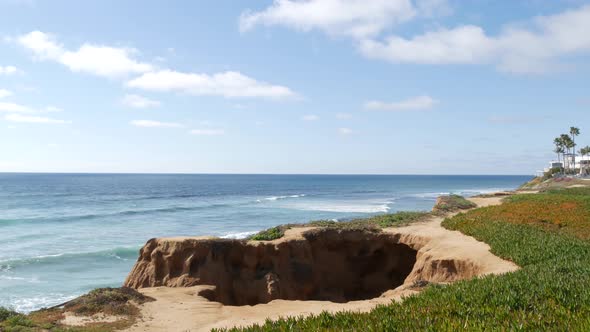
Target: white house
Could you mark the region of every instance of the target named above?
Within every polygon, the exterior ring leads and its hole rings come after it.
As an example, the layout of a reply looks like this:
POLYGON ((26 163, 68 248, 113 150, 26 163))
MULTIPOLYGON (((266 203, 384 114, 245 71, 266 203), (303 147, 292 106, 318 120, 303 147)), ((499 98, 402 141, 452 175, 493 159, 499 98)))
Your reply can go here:
POLYGON ((554 168, 565 168, 569 170, 575 169, 576 174, 586 175, 590 175, 590 156, 582 156, 571 154, 566 154, 564 161, 549 161, 549 167, 545 168, 543 172, 547 172, 554 168))

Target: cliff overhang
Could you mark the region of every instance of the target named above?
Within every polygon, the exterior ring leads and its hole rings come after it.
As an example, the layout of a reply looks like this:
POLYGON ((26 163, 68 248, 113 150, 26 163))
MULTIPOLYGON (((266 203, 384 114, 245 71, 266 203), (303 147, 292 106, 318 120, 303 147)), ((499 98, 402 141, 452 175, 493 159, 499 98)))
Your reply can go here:
MULTIPOLYGON (((149 240, 141 250, 139 258, 123 285, 137 289, 162 286, 173 287, 190 287, 200 285, 209 285, 198 294, 210 300, 236 306, 266 303, 277 299, 288 300, 316 300, 342 303, 379 297, 386 292, 396 289, 408 289, 428 283, 446 283, 489 273, 495 273, 496 265, 490 270, 489 259, 499 259, 489 253, 487 246, 478 245, 470 249, 457 251, 457 244, 449 240, 449 231, 433 227, 434 232, 411 228, 429 225, 427 224, 398 228, 388 228, 378 231, 316 228, 318 227, 288 229, 283 238, 271 241, 230 240, 206 237, 190 238, 162 238, 149 240), (477 261, 485 255, 485 263, 477 261)), ((506 264, 500 272, 515 270, 516 266, 506 264)))

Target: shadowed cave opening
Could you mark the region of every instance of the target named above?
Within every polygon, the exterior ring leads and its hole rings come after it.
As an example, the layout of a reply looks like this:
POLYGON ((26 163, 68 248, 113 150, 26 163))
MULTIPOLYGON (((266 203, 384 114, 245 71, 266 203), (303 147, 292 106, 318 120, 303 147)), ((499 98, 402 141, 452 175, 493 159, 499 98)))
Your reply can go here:
POLYGON ((323 229, 304 233, 305 240, 285 241, 278 244, 262 243, 254 245, 241 241, 219 242, 212 244, 206 256, 198 257, 191 261, 188 277, 197 284, 214 286, 198 293, 208 299, 227 305, 252 305, 269 302, 275 299, 294 300, 321 300, 341 303, 350 301, 371 299, 379 296, 384 292, 400 286, 411 272, 415 264, 417 251, 404 244, 396 243, 389 234, 359 230, 337 230, 323 229))

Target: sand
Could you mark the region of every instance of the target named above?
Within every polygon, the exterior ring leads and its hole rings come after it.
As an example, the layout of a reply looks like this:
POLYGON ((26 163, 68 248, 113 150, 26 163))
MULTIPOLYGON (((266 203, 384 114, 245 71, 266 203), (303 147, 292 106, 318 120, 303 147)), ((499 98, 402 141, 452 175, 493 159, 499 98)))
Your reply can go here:
MULTIPOLYGON (((208 285, 182 288, 158 287, 140 289, 143 294, 153 297, 157 300, 140 305, 141 317, 135 325, 125 331, 208 331, 212 328, 219 327, 248 326, 256 323, 261 324, 267 319, 276 319, 281 317, 317 314, 323 311, 335 312, 340 311, 369 311, 377 305, 401 300, 405 296, 418 293, 406 283, 394 290, 389 290, 376 299, 338 303, 323 301, 297 301, 275 300, 268 303, 251 306, 225 306, 219 303, 210 301, 196 294, 208 285)), ((399 235, 405 242, 420 248, 416 266, 423 265, 412 272, 408 279, 419 280, 449 280, 449 272, 442 266, 431 266, 429 259, 435 257, 437 262, 459 262, 464 275, 459 275, 456 279, 467 279, 477 276, 489 274, 501 274, 519 269, 514 263, 501 259, 491 254, 489 246, 457 231, 450 231, 440 226, 445 217, 433 217, 429 220, 404 227, 383 229, 386 232, 399 235)), ((503 197, 491 197, 487 198, 471 198, 480 207, 500 204, 503 197)), ((283 241, 301 237, 301 233, 309 229, 295 228, 286 232, 283 241)))

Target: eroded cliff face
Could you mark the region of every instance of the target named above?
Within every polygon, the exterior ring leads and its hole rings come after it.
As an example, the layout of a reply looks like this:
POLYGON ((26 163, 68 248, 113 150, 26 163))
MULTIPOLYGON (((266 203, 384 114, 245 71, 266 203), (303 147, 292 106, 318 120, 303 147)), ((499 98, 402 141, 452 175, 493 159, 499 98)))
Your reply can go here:
POLYGON ((138 260, 125 282, 125 286, 139 288, 163 286, 172 287, 188 287, 209 284, 198 294, 208 299, 227 305, 252 305, 266 303, 276 299, 291 300, 321 300, 344 303, 349 301, 370 299, 389 294, 391 290, 402 292, 430 282, 437 283, 446 283, 492 273, 503 273, 516 270, 517 266, 490 253, 489 246, 463 234, 440 227, 441 217, 428 222, 397 228, 386 228, 381 231, 320 228, 295 228, 288 230, 283 238, 272 241, 227 240, 215 238, 166 238, 149 240, 141 250, 138 260))
POLYGON ((251 305, 268 302, 275 299, 296 300, 323 300, 338 302, 367 299, 377 297, 386 291, 402 285, 413 270, 418 250, 396 240, 395 236, 385 233, 354 230, 315 229, 302 232, 296 237, 267 242, 198 238, 152 239, 141 249, 139 259, 125 282, 126 286, 137 288, 160 286, 181 287, 200 285, 210 285, 215 286, 199 294, 209 299, 229 305, 251 305))

